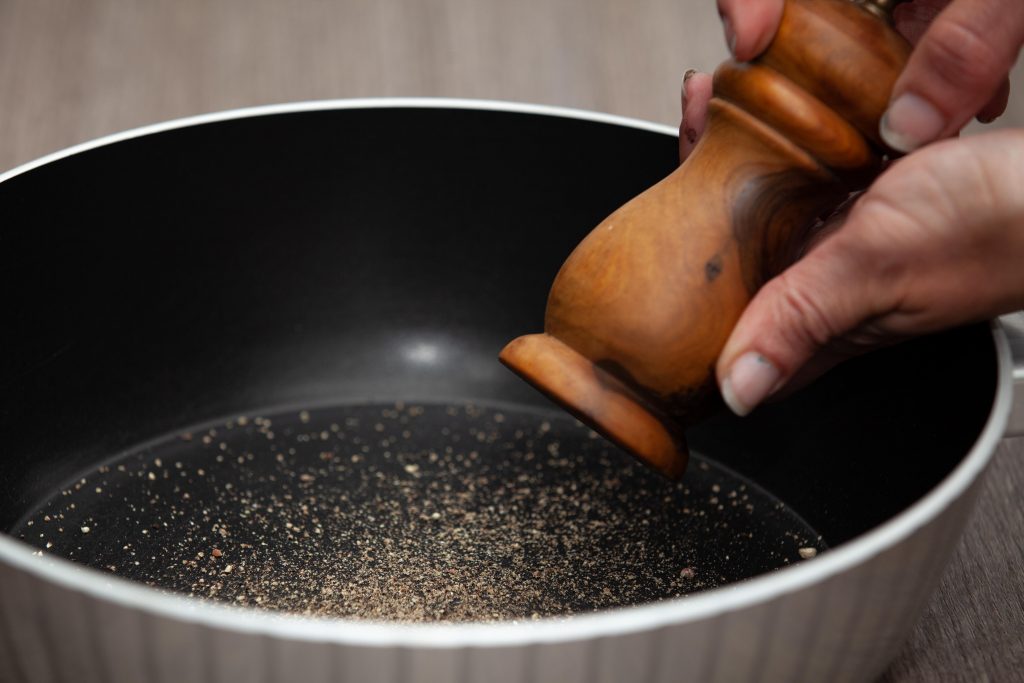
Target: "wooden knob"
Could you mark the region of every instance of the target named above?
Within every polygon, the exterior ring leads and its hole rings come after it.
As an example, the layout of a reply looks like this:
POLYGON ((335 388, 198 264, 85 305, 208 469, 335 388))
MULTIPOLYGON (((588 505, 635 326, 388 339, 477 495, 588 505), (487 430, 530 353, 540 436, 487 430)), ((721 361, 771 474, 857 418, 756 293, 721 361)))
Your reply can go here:
POLYGON ((780 29, 767 51, 753 64, 724 63, 716 72, 706 131, 686 162, 666 178, 613 213, 592 231, 568 258, 556 278, 548 298, 544 333, 517 338, 500 353, 502 362, 607 437, 670 478, 682 476, 688 456, 684 430, 722 406, 714 375, 715 363, 738 318, 756 290, 798 258, 817 219, 877 175, 884 150, 876 131, 894 82, 909 54, 909 46, 881 19, 848 0, 787 0, 780 29))

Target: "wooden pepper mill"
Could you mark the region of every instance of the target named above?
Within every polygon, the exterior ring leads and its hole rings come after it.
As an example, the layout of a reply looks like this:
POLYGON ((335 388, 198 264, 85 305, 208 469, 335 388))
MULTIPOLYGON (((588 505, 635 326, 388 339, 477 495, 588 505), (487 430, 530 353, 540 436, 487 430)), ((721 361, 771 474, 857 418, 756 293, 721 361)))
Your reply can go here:
POLYGON ((888 16, 893 0, 787 0, 781 25, 768 50, 752 63, 725 62, 715 72, 706 131, 688 159, 672 174, 613 213, 583 240, 559 271, 548 297, 544 333, 519 337, 503 348, 501 361, 603 435, 669 477, 681 477, 689 457, 683 430, 722 406, 714 375, 715 363, 733 327, 757 289, 797 259, 817 219, 876 176, 886 150, 877 130, 893 85, 909 55, 910 45, 891 28, 888 16))

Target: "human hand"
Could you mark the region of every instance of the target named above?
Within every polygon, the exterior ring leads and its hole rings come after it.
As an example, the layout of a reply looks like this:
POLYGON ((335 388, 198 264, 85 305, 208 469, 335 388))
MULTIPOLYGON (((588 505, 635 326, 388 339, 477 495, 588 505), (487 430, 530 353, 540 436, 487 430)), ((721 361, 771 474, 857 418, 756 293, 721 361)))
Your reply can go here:
MULTIPOLYGON (((879 131, 888 145, 902 152, 909 152, 935 140, 954 135, 975 116, 983 122, 992 121, 1005 111, 1009 92, 1008 75, 1024 41, 1024 13, 1018 0, 915 0, 897 6, 893 13, 894 25, 915 47, 903 72, 894 85, 889 107, 879 131)), ((718 0, 728 45, 738 61, 750 61, 768 47, 781 21, 785 0, 718 0)))
MULTIPOLYGON (((902 338, 997 315, 1024 305, 1024 211, 1011 182, 1024 182, 1024 131, 1015 131, 929 147, 903 159, 882 176, 845 217, 836 217, 827 236, 802 260, 767 285, 751 301, 722 352, 716 370, 723 395, 733 410, 743 415, 773 393, 809 381, 848 356, 902 338)), ((881 134, 895 147, 908 150, 955 132, 974 114, 985 120, 997 117, 1005 108, 1008 89, 1007 74, 1024 40, 1024 13, 1009 0, 980 3, 976 0, 920 0, 896 8, 896 28, 918 45, 897 84, 881 134), (942 127, 920 117, 915 98, 938 102, 942 127), (981 35, 988 44, 969 39, 981 35)), ((767 47, 781 19, 783 0, 746 0, 737 12, 741 0, 720 0, 728 42, 739 60, 751 59, 767 47)), ((685 159, 702 132, 711 88, 711 76, 689 72, 684 81, 680 152, 685 159)))
POLYGON ((739 320, 717 362, 716 371, 724 399, 734 412, 743 415, 783 387, 803 384, 850 356, 905 338, 984 319, 1024 307, 1024 181, 1024 130, 1005 130, 958 140, 942 141, 909 155, 889 168, 855 204, 836 229, 827 233, 800 261, 766 284, 754 297, 739 320))

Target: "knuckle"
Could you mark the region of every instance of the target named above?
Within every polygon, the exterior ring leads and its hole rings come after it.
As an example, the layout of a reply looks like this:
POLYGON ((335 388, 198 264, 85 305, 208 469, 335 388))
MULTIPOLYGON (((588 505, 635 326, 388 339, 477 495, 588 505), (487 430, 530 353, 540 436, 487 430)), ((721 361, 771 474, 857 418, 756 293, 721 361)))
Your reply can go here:
MULTIPOLYGON (((907 206, 911 201, 901 202, 898 197, 885 193, 869 192, 859 201, 854 210, 852 216, 859 224, 864 225, 873 233, 883 233, 876 238, 897 240, 900 234, 908 234, 910 229, 918 223, 919 218, 913 214, 912 208, 907 206)), ((918 174, 923 179, 933 180, 927 175, 927 167, 918 174)))
POLYGON ((891 332, 876 320, 871 320, 848 332, 840 339, 832 342, 839 352, 849 356, 857 355, 865 350, 878 347, 895 340, 891 332))
POLYGON ((805 286, 790 271, 786 271, 766 285, 769 295, 774 303, 773 310, 774 323, 777 331, 784 343, 803 352, 808 353, 827 344, 834 337, 834 330, 826 311, 813 293, 813 289, 805 286))
POLYGON ((960 19, 948 19, 934 22, 918 47, 929 68, 929 74, 939 79, 946 85, 957 88, 976 89, 979 83, 987 83, 1003 66, 1003 60, 993 42, 972 25, 960 19))

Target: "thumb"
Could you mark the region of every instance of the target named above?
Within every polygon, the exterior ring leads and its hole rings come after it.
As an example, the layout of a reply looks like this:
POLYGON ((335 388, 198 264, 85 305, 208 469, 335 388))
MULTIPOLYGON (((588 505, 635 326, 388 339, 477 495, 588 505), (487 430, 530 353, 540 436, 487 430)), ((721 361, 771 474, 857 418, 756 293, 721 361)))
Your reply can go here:
POLYGON ((768 47, 780 25, 784 10, 784 0, 718 0, 718 9, 723 25, 727 44, 734 57, 740 61, 750 61, 762 53, 768 47))
MULTIPOLYGON (((908 153, 934 140, 954 135, 979 112, 990 120, 1000 113, 1008 93, 1006 77, 1015 62, 1024 38, 1024 15, 1017 0, 956 0, 938 14, 922 35, 893 89, 890 106, 881 123, 880 135, 891 148, 908 153)), ((912 11, 914 6, 907 6, 906 13, 912 11)))
POLYGON ((822 242, 802 259, 766 284, 754 297, 740 318, 718 360, 716 370, 723 398, 732 411, 744 416, 799 374, 799 380, 809 380, 808 371, 820 374, 836 363, 879 341, 864 322, 895 306, 893 289, 884 285, 885 275, 878 272, 878 263, 853 241, 845 238, 844 230, 840 230, 822 242))

